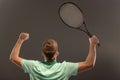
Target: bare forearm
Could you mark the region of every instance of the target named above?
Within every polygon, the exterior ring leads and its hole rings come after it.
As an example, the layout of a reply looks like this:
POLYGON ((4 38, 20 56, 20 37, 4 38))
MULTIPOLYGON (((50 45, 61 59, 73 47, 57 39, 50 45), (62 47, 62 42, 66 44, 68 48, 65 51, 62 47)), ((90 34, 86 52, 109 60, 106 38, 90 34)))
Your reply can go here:
POLYGON ((12 50, 11 54, 10 55, 10 60, 12 60, 19 57, 20 49, 23 42, 23 40, 18 39, 15 45, 12 50))
POLYGON ((85 62, 90 65, 93 66, 95 65, 96 59, 96 45, 94 44, 90 44, 89 52, 85 62))
POLYGON ((81 72, 88 70, 94 67, 96 60, 96 46, 99 41, 98 38, 94 35, 90 38, 89 39, 90 44, 89 48, 89 52, 87 57, 85 61, 79 63, 79 67, 78 71, 81 72))
POLYGON ((9 59, 14 63, 20 67, 21 67, 21 63, 23 59, 24 58, 19 57, 20 50, 22 45, 25 40, 29 39, 29 34, 27 33, 21 33, 16 43, 11 52, 9 59))

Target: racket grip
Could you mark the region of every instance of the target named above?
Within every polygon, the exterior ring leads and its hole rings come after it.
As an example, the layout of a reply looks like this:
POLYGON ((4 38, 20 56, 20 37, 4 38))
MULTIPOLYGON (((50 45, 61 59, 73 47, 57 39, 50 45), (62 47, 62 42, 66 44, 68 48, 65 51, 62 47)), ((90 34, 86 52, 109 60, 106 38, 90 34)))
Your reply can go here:
MULTIPOLYGON (((88 32, 89 33, 87 33, 90 38, 93 36, 92 34, 88 32)), ((99 46, 97 47, 100 47, 100 43, 96 44, 99 46)))
POLYGON ((102 46, 99 44, 101 43, 96 44, 98 45, 98 47, 102 46))

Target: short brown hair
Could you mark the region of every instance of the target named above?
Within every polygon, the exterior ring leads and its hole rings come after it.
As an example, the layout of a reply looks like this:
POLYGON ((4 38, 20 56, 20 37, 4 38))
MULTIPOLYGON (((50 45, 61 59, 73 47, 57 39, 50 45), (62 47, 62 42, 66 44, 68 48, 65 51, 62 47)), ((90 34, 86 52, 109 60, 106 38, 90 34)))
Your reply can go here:
POLYGON ((47 58, 47 59, 51 60, 58 49, 58 46, 57 41, 56 41, 53 39, 48 39, 44 41, 42 45, 42 51, 45 55, 47 58))

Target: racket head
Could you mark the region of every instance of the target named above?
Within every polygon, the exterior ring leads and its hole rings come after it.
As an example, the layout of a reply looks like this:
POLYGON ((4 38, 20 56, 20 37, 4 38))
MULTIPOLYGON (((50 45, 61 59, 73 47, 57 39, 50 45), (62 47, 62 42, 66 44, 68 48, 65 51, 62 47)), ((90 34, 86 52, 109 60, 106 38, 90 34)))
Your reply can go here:
POLYGON ((72 28, 76 28, 76 29, 81 27, 83 25, 84 21, 84 16, 83 12, 75 3, 71 2, 65 2, 67 3, 63 3, 60 7, 59 10, 58 14, 59 13, 60 18, 64 24, 65 24, 69 27, 72 28))

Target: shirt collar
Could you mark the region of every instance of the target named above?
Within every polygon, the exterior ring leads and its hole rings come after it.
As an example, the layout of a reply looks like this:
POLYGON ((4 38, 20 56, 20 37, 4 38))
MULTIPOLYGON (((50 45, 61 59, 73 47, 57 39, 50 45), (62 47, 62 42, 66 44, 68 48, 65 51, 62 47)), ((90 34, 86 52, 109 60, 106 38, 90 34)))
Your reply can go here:
POLYGON ((57 61, 52 61, 54 62, 43 62, 44 64, 49 65, 53 65, 57 63, 57 61))

